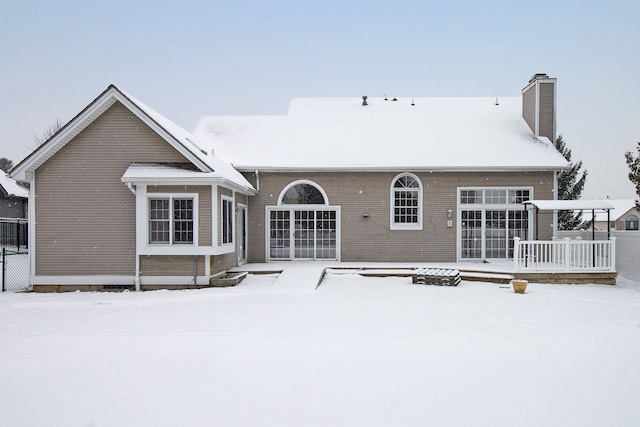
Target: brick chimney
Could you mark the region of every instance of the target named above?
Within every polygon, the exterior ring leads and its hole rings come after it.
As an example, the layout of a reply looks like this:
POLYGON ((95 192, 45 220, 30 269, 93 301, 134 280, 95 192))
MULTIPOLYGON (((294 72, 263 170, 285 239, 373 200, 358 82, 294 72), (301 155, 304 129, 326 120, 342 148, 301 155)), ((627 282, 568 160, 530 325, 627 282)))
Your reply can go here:
POLYGON ((551 142, 555 142, 556 136, 556 90, 557 78, 550 78, 545 74, 534 74, 530 80, 528 85, 522 90, 523 112, 523 118, 536 136, 543 136, 549 138, 551 142))

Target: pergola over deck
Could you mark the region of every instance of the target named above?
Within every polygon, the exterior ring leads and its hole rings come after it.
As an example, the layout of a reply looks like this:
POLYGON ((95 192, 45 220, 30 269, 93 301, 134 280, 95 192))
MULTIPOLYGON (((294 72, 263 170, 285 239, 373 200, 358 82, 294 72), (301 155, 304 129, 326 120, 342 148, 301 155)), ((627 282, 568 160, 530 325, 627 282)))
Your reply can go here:
POLYGON ((521 241, 519 237, 514 237, 514 266, 516 272, 548 272, 552 273, 561 272, 610 272, 615 273, 615 237, 611 237, 610 224, 608 228, 608 240, 595 242, 595 227, 592 227, 592 241, 573 240, 568 238, 560 240, 544 241, 538 240, 538 211, 591 211, 595 220, 595 211, 606 211, 610 220, 610 210, 615 208, 608 201, 594 200, 570 200, 566 201, 550 200, 530 200, 522 203, 527 210, 530 205, 536 209, 536 241, 521 241))
POLYGON ((595 211, 603 211, 607 213, 608 232, 607 236, 609 240, 611 236, 610 221, 610 210, 615 208, 612 204, 606 201, 600 200, 531 200, 523 202, 526 210, 530 205, 536 208, 536 241, 538 238, 538 211, 551 211, 555 212, 560 211, 591 211, 592 217, 592 240, 595 240, 595 211))

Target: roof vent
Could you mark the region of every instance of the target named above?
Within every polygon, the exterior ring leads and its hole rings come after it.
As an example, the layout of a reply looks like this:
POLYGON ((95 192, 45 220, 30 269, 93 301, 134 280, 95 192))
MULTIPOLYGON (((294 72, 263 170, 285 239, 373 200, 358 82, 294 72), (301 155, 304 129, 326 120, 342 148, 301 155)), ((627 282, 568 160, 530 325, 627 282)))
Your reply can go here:
POLYGON ((363 106, 367 106, 368 105, 367 100, 368 97, 365 95, 363 96, 362 97, 362 101, 363 99, 362 104, 363 106))
POLYGON ((413 98, 412 99, 411 106, 415 106, 415 102, 413 98))
POLYGON ((499 105, 499 100, 500 99, 496 98, 495 103, 495 105, 499 105))
POLYGON ((394 96, 392 100, 393 101, 397 101, 397 98, 394 96))
POLYGON ((385 101, 388 101, 388 96, 385 94, 383 94, 383 97, 385 101))

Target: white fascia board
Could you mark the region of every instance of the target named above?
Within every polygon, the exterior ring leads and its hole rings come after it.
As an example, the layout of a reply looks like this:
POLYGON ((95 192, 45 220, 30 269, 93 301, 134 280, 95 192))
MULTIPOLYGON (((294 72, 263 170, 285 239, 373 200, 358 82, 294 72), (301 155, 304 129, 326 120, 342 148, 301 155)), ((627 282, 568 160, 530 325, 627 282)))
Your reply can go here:
POLYGON ((51 139, 39 147, 27 158, 13 169, 10 176, 19 181, 28 181, 27 172, 33 171, 56 153, 116 102, 120 102, 161 137, 202 171, 212 171, 211 167, 197 157, 172 135, 152 119, 139 107, 122 93, 115 86, 111 86, 68 123, 51 139))
MULTIPOLYGON (((140 279, 141 285, 145 285, 176 286, 185 286, 194 284, 194 276, 141 276, 140 279)), ((210 276, 204 275, 206 276, 196 276, 196 285, 209 285, 210 276)))
POLYGON ((136 186, 141 185, 218 185, 228 189, 234 191, 247 195, 256 195, 257 191, 252 188, 247 188, 225 178, 221 177, 145 177, 130 177, 122 176, 121 181, 126 184, 130 183, 136 186))
POLYGON ((145 245, 138 248, 138 254, 142 256, 146 255, 175 256, 185 255, 192 256, 221 255, 234 252, 234 245, 214 246, 177 245, 145 245))
POLYGON ((134 275, 90 275, 56 276, 44 276, 34 275, 30 277, 30 284, 33 285, 133 285, 135 277, 134 275))
POLYGON ((32 172, 56 153, 83 130, 87 127, 99 116, 117 101, 113 96, 114 88, 103 94, 101 98, 87 107, 59 131, 54 137, 38 147, 35 151, 12 170, 10 176, 19 181, 30 181, 32 177, 28 176, 27 172, 32 172))
MULTIPOLYGON (((84 285, 88 286, 95 285, 119 285, 128 286, 133 285, 135 276, 131 275, 124 275, 120 276, 110 275, 90 275, 88 276, 31 276, 30 281, 31 285, 71 285, 80 286, 84 285)), ((192 285, 194 276, 140 276, 141 285, 192 285)), ((209 284, 209 276, 196 276, 196 284, 201 285, 209 284)))
POLYGON ((137 105, 119 91, 116 90, 113 96, 120 102, 137 116, 141 120, 166 141, 181 154, 201 170, 204 171, 213 171, 211 167, 203 161, 198 158, 192 151, 188 149, 175 137, 149 116, 137 105))
POLYGON ((255 172, 256 170, 260 172, 279 173, 329 173, 333 172, 338 173, 352 172, 356 173, 361 172, 380 172, 382 173, 403 171, 420 172, 542 172, 563 171, 568 167, 568 163, 564 165, 517 166, 497 166, 493 167, 459 166, 443 167, 405 166, 371 167, 267 167, 245 166, 237 166, 236 169, 241 172, 255 172))

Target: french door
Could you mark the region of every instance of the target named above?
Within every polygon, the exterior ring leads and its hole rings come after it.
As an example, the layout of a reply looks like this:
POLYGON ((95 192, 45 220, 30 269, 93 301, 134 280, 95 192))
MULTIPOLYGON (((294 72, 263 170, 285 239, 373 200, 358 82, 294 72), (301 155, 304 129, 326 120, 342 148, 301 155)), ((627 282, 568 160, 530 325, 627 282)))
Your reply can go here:
POLYGON ((304 208, 290 208, 286 209, 276 208, 268 210, 268 260, 291 260, 338 259, 339 251, 339 226, 338 209, 325 206, 320 209, 310 209, 308 206, 304 208))
POLYGON ((526 239, 528 212, 521 210, 483 209, 477 210, 462 210, 460 228, 460 255, 462 259, 504 259, 513 257, 513 237, 518 237, 526 239))

